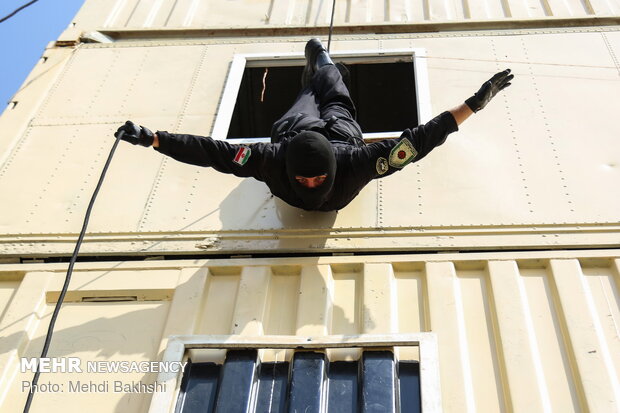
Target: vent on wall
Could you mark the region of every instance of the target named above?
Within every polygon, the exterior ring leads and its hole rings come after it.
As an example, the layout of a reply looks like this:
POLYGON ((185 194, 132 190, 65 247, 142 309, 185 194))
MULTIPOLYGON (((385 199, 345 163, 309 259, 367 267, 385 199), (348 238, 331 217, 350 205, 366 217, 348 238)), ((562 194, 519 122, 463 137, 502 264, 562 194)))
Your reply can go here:
MULTIPOLYGON (((174 289, 144 289, 140 290, 130 289, 121 289, 117 290, 80 290, 68 291, 63 302, 116 302, 139 301, 170 301, 174 293, 174 289)), ((51 304, 57 302, 61 291, 48 291, 46 294, 46 303, 51 304)))

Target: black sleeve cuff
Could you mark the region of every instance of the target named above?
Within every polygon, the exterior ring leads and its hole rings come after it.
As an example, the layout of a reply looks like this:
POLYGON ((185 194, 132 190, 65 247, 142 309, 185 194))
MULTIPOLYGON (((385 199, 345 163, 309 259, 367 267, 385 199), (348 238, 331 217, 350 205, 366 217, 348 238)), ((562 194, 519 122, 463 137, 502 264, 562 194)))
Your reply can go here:
POLYGON ((170 145, 171 138, 170 134, 166 131, 158 131, 156 132, 158 137, 159 145, 157 148, 154 147, 155 150, 159 152, 164 154, 168 154, 170 145))
POLYGON ((458 125, 454 117, 451 112, 447 111, 445 111, 439 115, 440 120, 441 124, 445 125, 446 129, 446 135, 455 132, 459 130, 458 125))

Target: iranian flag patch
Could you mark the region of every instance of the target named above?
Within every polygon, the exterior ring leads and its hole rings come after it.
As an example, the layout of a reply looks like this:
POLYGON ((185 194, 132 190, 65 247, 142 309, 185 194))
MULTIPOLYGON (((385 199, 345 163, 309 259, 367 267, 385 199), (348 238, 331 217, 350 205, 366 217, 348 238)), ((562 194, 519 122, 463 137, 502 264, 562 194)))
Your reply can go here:
POLYGON ((242 166, 246 164, 251 154, 251 149, 247 147, 243 146, 241 146, 237 151, 233 161, 239 165, 242 166))
POLYGON ((404 137, 391 151, 389 157, 389 165, 396 168, 402 168, 413 160, 418 154, 416 150, 408 139, 404 137))

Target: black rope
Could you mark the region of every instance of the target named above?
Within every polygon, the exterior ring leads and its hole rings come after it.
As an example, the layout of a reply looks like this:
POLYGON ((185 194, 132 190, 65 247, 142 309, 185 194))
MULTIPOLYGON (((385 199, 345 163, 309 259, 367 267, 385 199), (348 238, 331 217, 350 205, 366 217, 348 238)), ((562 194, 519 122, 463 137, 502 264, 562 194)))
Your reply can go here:
MULTIPOLYGON (((87 208, 82 228, 80 233, 72 256, 70 260, 64 283, 49 323, 48 329, 40 358, 46 358, 50 346, 54 328, 61 306, 63 302, 70 283, 73 270, 78 254, 80 248, 86 232, 91 212, 95 202, 96 198, 104 180, 106 173, 118 144, 125 132, 120 131, 111 149, 96 187, 94 191, 89 204, 87 208)), ((28 413, 31 405, 40 374, 37 362, 37 369, 34 375, 23 412, 28 413)))
POLYGON ((334 18, 335 10, 336 0, 333 0, 331 15, 331 18, 329 30, 329 35, 328 40, 327 51, 329 54, 330 49, 332 34, 333 30, 334 18))
POLYGON ((21 6, 15 10, 11 13, 0 19, 0 23, 5 22, 3 21, 7 20, 16 14, 20 11, 37 2, 39 0, 33 0, 21 6))

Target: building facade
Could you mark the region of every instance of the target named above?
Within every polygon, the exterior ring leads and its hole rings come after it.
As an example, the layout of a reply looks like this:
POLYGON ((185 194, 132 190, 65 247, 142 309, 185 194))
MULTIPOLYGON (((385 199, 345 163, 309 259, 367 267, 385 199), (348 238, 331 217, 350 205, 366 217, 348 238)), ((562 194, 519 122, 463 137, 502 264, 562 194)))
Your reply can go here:
MULTIPOLYGON (((385 179, 372 181, 348 207, 333 213, 308 212, 290 207, 271 195, 265 184, 175 162, 154 151, 120 143, 95 207, 79 261, 55 328, 49 357, 80 362, 80 371, 43 372, 31 411, 171 412, 214 411, 379 411, 472 412, 620 412, 620 145, 617 112, 620 89, 620 1, 487 1, 481 2, 434 1, 414 2, 335 1, 331 55, 352 68, 354 93, 367 140, 387 138, 461 103, 495 72, 510 67, 515 75, 513 84, 424 159, 385 179), (160 367, 191 360, 186 372, 158 371, 160 367), (134 366, 161 361, 169 363, 143 369, 134 366), (135 368, 114 371, 115 363, 126 363, 135 368)), ((263 123, 298 91, 305 42, 312 36, 327 40, 332 8, 328 2, 163 0, 87 0, 69 28, 48 48, 0 119, 0 411, 22 411, 32 374, 22 360, 38 357, 86 208, 118 126, 129 119, 155 130, 191 133, 248 144, 266 139, 263 123)))

